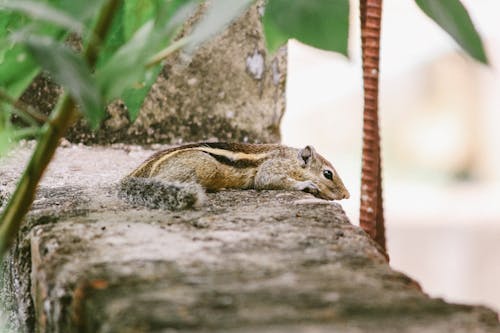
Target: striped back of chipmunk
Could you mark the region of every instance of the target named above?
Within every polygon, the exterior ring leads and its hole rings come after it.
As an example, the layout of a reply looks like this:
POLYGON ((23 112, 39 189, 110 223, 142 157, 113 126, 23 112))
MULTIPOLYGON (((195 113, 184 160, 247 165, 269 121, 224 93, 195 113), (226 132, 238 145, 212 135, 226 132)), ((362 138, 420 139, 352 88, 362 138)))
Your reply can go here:
POLYGON ((175 147, 160 151, 154 154, 145 161, 135 170, 128 177, 150 177, 154 175, 165 161, 177 154, 190 150, 201 151, 211 156, 219 162, 226 165, 236 168, 243 168, 256 167, 268 158, 272 152, 276 152, 278 145, 272 144, 249 144, 237 143, 215 142, 203 142, 175 147))

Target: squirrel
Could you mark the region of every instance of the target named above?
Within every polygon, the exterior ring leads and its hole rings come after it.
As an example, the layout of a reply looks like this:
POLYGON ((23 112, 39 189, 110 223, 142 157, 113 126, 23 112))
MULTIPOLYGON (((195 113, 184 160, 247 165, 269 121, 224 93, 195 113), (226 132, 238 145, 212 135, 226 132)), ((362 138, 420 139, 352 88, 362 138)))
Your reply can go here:
POLYGON ((308 145, 301 150, 277 144, 253 144, 214 142, 203 142, 175 147, 155 153, 119 183, 119 197, 132 204, 136 204, 152 208, 161 208, 171 210, 177 210, 201 206, 205 197, 205 191, 215 191, 223 189, 288 190, 304 191, 322 199, 337 200, 349 198, 349 193, 333 166, 312 147, 308 145))

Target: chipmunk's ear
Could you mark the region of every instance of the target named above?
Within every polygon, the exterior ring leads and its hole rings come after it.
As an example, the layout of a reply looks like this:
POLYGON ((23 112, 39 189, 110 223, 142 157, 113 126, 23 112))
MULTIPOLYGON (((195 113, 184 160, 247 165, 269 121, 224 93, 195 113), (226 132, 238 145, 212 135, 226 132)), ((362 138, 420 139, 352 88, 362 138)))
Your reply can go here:
POLYGON ((299 162, 301 166, 301 167, 305 168, 307 166, 311 164, 311 161, 315 153, 315 151, 313 147, 308 145, 304 148, 300 150, 299 151, 298 158, 299 156, 299 162))

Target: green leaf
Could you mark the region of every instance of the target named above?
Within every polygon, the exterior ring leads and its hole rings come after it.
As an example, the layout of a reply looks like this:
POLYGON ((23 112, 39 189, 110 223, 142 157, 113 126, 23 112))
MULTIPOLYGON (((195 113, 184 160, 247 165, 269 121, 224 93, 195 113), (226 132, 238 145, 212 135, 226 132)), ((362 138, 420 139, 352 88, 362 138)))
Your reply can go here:
POLYGON ((156 26, 155 30, 158 30, 170 36, 171 37, 175 34, 177 30, 187 19, 193 15, 200 1, 201 0, 173 0, 164 2, 162 6, 160 6, 156 20, 156 26))
POLYGON ((73 17, 77 17, 81 23, 97 16, 98 13, 102 6, 107 0, 87 0, 83 1, 67 0, 49 0, 52 4, 57 6, 61 10, 67 13, 73 17))
POLYGON ((146 97, 157 78, 161 70, 162 66, 158 65, 147 70, 144 76, 144 80, 138 83, 132 87, 125 89, 121 96, 122 100, 128 108, 131 121, 134 121, 137 117, 146 97))
POLYGON ((0 100, 0 132, 4 130, 6 127, 10 126, 11 111, 10 106, 6 103, 4 101, 0 100))
POLYGON ((28 19, 17 13, 14 13, 0 10, 0 37, 4 37, 8 35, 12 30, 13 29, 18 28, 24 25, 28 22, 28 19))
MULTIPOLYGON (((165 5, 161 7, 156 20, 152 38, 155 42, 153 43, 162 47, 167 44, 166 41, 170 40, 178 34, 178 32, 185 21, 194 14, 197 6, 198 0, 191 0, 189 1, 173 1, 165 3, 165 5)), ((167 57, 176 51, 186 46, 190 41, 190 36, 184 36, 169 44, 160 51, 155 48, 156 53, 146 62, 146 67, 149 67, 162 61, 166 57, 167 57)))
POLYGON ((154 18, 154 14, 158 11, 158 0, 153 1, 151 0, 126 0, 124 6, 125 6, 124 11, 126 19, 124 22, 124 31, 125 39, 129 39, 143 24, 150 20, 154 18))
POLYGON ((220 32, 235 19, 237 18, 249 7, 253 0, 211 0, 209 6, 209 7, 203 16, 193 29, 193 31, 189 37, 190 42, 186 45, 185 50, 189 53, 193 52, 194 49, 213 36, 220 32))
MULTIPOLYGON (((126 0, 123 1, 114 17, 110 31, 102 49, 100 52, 99 60, 97 66, 98 69, 107 64, 109 60, 117 51, 121 47, 134 36, 134 35, 146 22, 152 20, 157 13, 156 4, 159 0, 150 1, 140 0, 126 0)), ((171 3, 171 0, 164 0, 165 3, 171 3)))
MULTIPOLYGON (((57 39, 61 39, 66 36, 65 32, 60 28, 43 22, 35 22, 25 15, 21 15, 19 11, 0 11, 0 84, 8 94, 17 99, 38 74, 41 69, 24 47, 15 40, 16 35, 25 35, 35 32, 51 36, 57 39)), ((7 4, 18 4, 11 1, 7 4)), ((0 2, 4 4, 8 2, 0 2)))
POLYGON ((0 11, 0 85, 11 97, 18 98, 38 73, 39 69, 38 65, 32 59, 23 47, 15 44, 7 38, 8 34, 13 30, 24 26, 28 23, 29 19, 16 13, 0 11))
POLYGON ((8 48, 5 48, 0 54, 0 84, 8 94, 17 99, 29 85, 39 72, 40 69, 38 65, 24 48, 19 45, 13 45, 8 48))
POLYGON ((152 19, 139 29, 126 44, 119 48, 107 62, 97 72, 97 79, 106 101, 110 101, 120 96, 124 89, 131 86, 136 82, 140 81, 145 71, 144 62, 147 58, 146 49, 154 24, 152 19))
POLYGON ((166 1, 155 14, 156 17, 143 24, 133 35, 128 42, 123 44, 105 63, 98 68, 96 76, 107 102, 120 97, 127 106, 132 120, 136 118, 146 96, 161 70, 161 66, 157 65, 146 69, 146 63, 155 52, 167 45, 174 32, 194 10, 197 1, 176 0, 178 1, 166 1))
POLYGON ((459 0, 415 0, 417 4, 422 10, 426 14, 442 28, 472 57, 484 64, 488 64, 488 60, 479 34, 476 30, 472 21, 466 9, 459 0))
POLYGON ((0 2, 0 9, 5 9, 22 13, 31 17, 37 20, 43 20, 77 33, 81 34, 83 32, 84 28, 83 24, 75 17, 71 16, 55 7, 41 2, 20 0, 4 0, 0 2))
MULTIPOLYGON (((0 157, 1 157, 10 150, 11 150, 16 143, 20 140, 25 138, 30 139, 37 137, 40 133, 40 127, 16 128, 9 123, 5 126, 0 126, 0 157)), ((3 111, 0 108, 0 117, 3 111)))
POLYGON ((286 0, 269 0, 265 8, 263 20, 264 28, 268 50, 272 53, 287 42, 289 38, 294 38, 306 44, 319 48, 338 52, 344 55, 348 56, 349 6, 349 0, 296 0, 292 1, 286 0))
MULTIPOLYGON (((14 131, 12 127, 10 126, 1 126, 0 129, 0 158, 4 155, 11 149, 14 144, 14 131)), ((0 110, 1 114, 2 110, 0 110)))
MULTIPOLYGON (((151 50, 156 52, 158 48, 166 45, 169 39, 174 36, 178 29, 184 22, 188 18, 193 14, 199 0, 190 1, 182 0, 175 0, 173 1, 166 1, 159 9, 149 43, 151 47, 148 52, 148 59, 151 54, 151 50)), ((148 68, 142 77, 142 81, 136 83, 131 87, 125 89, 121 95, 122 100, 127 106, 131 120, 134 121, 137 117, 146 97, 161 71, 162 65, 157 65, 148 68)), ((143 61, 142 65, 146 65, 143 61)))
POLYGON ((108 61, 113 55, 126 41, 124 31, 124 22, 126 19, 124 13, 124 5, 122 4, 118 9, 113 18, 110 30, 104 43, 99 53, 99 57, 98 62, 96 68, 98 69, 108 62, 108 61))
POLYGON ((97 127, 104 114, 104 107, 100 92, 82 55, 76 53, 68 47, 48 37, 32 36, 28 36, 23 42, 27 49, 42 68, 46 70, 54 79, 58 83, 73 97, 89 121, 92 127, 97 127))

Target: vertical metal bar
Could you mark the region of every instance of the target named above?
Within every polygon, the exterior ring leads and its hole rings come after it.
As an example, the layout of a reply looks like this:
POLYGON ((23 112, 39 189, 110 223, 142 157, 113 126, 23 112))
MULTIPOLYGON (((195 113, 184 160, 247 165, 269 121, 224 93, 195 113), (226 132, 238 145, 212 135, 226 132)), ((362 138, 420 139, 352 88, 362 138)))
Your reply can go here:
POLYGON ((381 20, 382 0, 360 0, 360 11, 361 27, 363 74, 364 92, 363 135, 361 191, 360 214, 360 225, 382 248, 386 254, 385 232, 383 211, 380 145, 378 106, 379 62, 379 53, 381 20))

